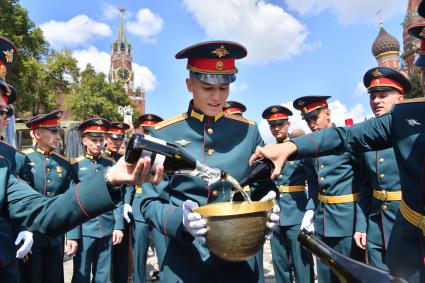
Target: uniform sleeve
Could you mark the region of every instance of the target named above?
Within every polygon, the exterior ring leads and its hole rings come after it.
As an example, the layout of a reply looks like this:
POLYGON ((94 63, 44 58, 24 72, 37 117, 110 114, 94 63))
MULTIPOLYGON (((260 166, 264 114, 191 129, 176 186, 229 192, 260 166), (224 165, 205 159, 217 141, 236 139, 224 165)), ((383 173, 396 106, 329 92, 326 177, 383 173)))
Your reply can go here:
POLYGON ((364 154, 360 159, 361 180, 359 185, 359 189, 358 191, 359 195, 358 199, 356 203, 356 223, 355 232, 361 232, 365 233, 367 230, 367 220, 372 199, 372 185, 370 177, 370 171, 366 169, 368 168, 364 154))
POLYGON ((0 195, 3 206, 2 216, 4 216, 4 209, 7 209, 9 218, 14 222, 27 228, 28 230, 42 233, 53 236, 62 234, 74 227, 92 218, 116 207, 115 204, 120 200, 120 194, 110 194, 105 184, 103 174, 97 174, 88 180, 74 185, 63 194, 52 198, 47 198, 33 190, 24 182, 9 173, 7 166, 1 166, 0 173, 3 187, 0 195))
POLYGON ((115 221, 114 226, 114 230, 123 230, 125 229, 124 225, 123 206, 122 200, 118 207, 113 210, 114 219, 115 221))
POLYGON ((303 159, 309 157, 314 157, 337 154, 346 151, 359 154, 360 153, 373 150, 380 150, 388 148, 392 146, 391 140, 392 136, 392 113, 388 113, 379 117, 370 119, 362 123, 349 127, 340 127, 330 128, 292 139, 297 147, 297 153, 294 159, 303 159))
POLYGON ((130 185, 126 185, 123 189, 123 196, 124 204, 127 204, 132 205, 135 194, 135 190, 134 186, 130 185))
POLYGON ((145 196, 142 201, 141 206, 141 211, 144 218, 147 221, 163 234, 182 242, 192 242, 193 238, 190 234, 184 231, 182 220, 183 220, 183 209, 169 203, 169 179, 164 179, 159 185, 155 186, 151 184, 143 184, 143 193, 145 196))

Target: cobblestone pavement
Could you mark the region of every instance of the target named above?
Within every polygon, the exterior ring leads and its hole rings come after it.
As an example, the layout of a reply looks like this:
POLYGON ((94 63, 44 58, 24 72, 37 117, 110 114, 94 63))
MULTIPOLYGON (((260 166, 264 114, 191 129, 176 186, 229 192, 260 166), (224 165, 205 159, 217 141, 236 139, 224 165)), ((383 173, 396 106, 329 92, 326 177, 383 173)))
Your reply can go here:
MULTIPOLYGON (((272 259, 270 245, 269 241, 267 241, 264 246, 264 254, 263 252, 264 260, 264 269, 265 279, 266 277, 265 283, 275 283, 274 277, 274 273, 272 263, 272 259)), ((72 260, 67 260, 69 261, 64 262, 65 282, 65 283, 69 283, 71 282, 72 274, 72 260)), ((147 264, 147 273, 148 275, 152 268, 154 260, 152 252, 149 249, 149 252, 147 264)), ((151 282, 149 279, 147 282, 151 282)), ((131 280, 128 281, 131 282, 131 280)))

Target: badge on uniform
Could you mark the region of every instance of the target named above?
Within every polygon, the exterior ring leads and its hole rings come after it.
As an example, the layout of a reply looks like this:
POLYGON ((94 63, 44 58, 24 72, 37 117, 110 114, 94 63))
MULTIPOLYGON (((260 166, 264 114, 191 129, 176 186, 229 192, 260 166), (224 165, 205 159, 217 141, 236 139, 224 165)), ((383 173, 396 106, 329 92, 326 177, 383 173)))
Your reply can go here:
POLYGON ((56 171, 59 177, 62 178, 62 167, 58 166, 56 167, 56 171))
POLYGON ((84 171, 88 169, 87 167, 83 167, 79 169, 82 171, 84 171))
POLYGON ((181 146, 184 147, 190 144, 191 144, 191 142, 187 140, 183 139, 182 140, 174 141, 177 143, 181 146))

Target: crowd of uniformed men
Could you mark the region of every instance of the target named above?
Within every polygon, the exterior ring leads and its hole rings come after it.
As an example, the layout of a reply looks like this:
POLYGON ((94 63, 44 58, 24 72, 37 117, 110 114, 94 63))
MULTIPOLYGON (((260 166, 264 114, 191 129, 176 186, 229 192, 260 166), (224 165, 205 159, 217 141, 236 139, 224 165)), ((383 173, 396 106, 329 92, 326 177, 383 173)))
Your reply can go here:
MULTIPOLYGON (((142 132, 179 145, 197 159, 228 172, 238 179, 244 177, 249 167, 249 161, 264 155, 275 162, 277 170, 273 175, 278 194, 270 193, 262 200, 275 198, 278 206, 273 209, 268 226, 273 232, 271 247, 276 282, 314 282, 312 255, 300 247, 297 237, 301 228, 313 232, 330 247, 343 254, 414 282, 425 282, 425 162, 424 146, 425 142, 425 99, 403 100, 411 87, 409 79, 397 70, 383 67, 372 68, 364 74, 363 81, 369 93, 371 110, 377 118, 350 127, 338 128, 334 126, 328 103, 329 96, 306 96, 297 98, 293 103, 313 133, 306 135, 298 129, 289 134, 291 110, 280 105, 270 105, 262 112, 278 145, 265 146, 255 123, 241 115, 246 109, 242 102, 228 101, 229 86, 236 78, 235 60, 247 56, 247 51, 241 44, 225 41, 212 41, 193 45, 177 53, 176 59, 186 58, 189 76, 186 80, 187 89, 193 96, 186 112, 165 120, 154 114, 145 114, 138 119, 136 130, 124 122, 112 122, 103 118, 91 118, 78 126, 85 154, 71 161, 56 152, 60 141, 60 110, 35 116, 26 122, 34 142, 32 148, 19 152, 4 142, 0 142, 0 151, 7 164, 2 162, 0 203, 2 211, 0 222, 0 282, 63 282, 64 244, 66 253, 73 258, 73 282, 128 282, 128 265, 133 265, 133 282, 146 282, 147 247, 153 246, 158 260, 158 269, 153 271, 153 279, 165 282, 264 282, 262 252, 243 262, 227 262, 210 253, 205 243, 208 223, 194 210, 197 206, 229 200, 231 185, 225 182, 209 185, 198 177, 183 175, 166 175, 159 184, 127 182, 118 186, 109 184, 108 170, 117 167, 123 152, 125 135, 131 132, 142 132), (17 188, 14 175, 26 182, 37 194, 17 188), (115 207, 109 204, 117 190, 121 200, 115 207), (107 194, 96 187, 104 187, 97 177, 100 173, 105 179, 107 194), (36 194, 51 198, 66 194, 62 197, 49 201, 36 194), (290 153, 297 158, 284 164, 290 153), (134 253, 129 261, 129 251, 134 253)), ((1 130, 5 128, 14 108, 9 106, 17 99, 15 89, 4 81, 17 59, 17 49, 8 39, 0 37, 1 130)), ((330 268, 319 260, 316 265, 318 282, 340 282, 330 268)), ((425 42, 425 24, 410 28, 409 33, 425 42)), ((425 69, 425 50, 419 50, 416 66, 425 69)), ((425 8, 421 3, 419 12, 423 16, 425 8)))

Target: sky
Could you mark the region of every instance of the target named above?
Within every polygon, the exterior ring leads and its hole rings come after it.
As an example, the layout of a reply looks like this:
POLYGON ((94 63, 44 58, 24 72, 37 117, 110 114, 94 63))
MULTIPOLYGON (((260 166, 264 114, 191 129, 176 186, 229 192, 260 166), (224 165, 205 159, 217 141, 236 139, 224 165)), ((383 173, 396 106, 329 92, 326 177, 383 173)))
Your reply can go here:
MULTIPOLYGON (((186 111, 191 95, 187 92, 184 80, 188 74, 185 60, 177 60, 173 57, 179 51, 193 44, 208 40, 231 40, 243 44, 248 49, 248 56, 237 62, 238 72, 236 82, 232 84, 229 99, 242 102, 248 107, 244 116, 258 123, 265 142, 273 142, 266 121, 261 119, 261 112, 270 105, 279 104, 292 108, 292 101, 299 97, 309 95, 329 95, 333 121, 338 125, 343 125, 346 118, 353 118, 355 123, 360 122, 371 115, 368 96, 362 82, 364 72, 378 64, 371 52, 372 43, 379 32, 380 17, 385 29, 402 43, 402 24, 407 8, 407 0, 161 0, 137 0, 118 1, 84 0, 63 1, 51 0, 21 0, 20 4, 28 10, 30 17, 43 31, 52 48, 59 50, 64 48, 72 50, 82 69, 90 62, 97 71, 109 72, 111 44, 115 39, 119 23, 118 7, 126 8, 126 33, 133 49, 133 68, 136 86, 143 86, 146 91, 146 112, 158 114, 165 119, 186 111)), ((308 129, 295 110, 291 127, 308 129)))

